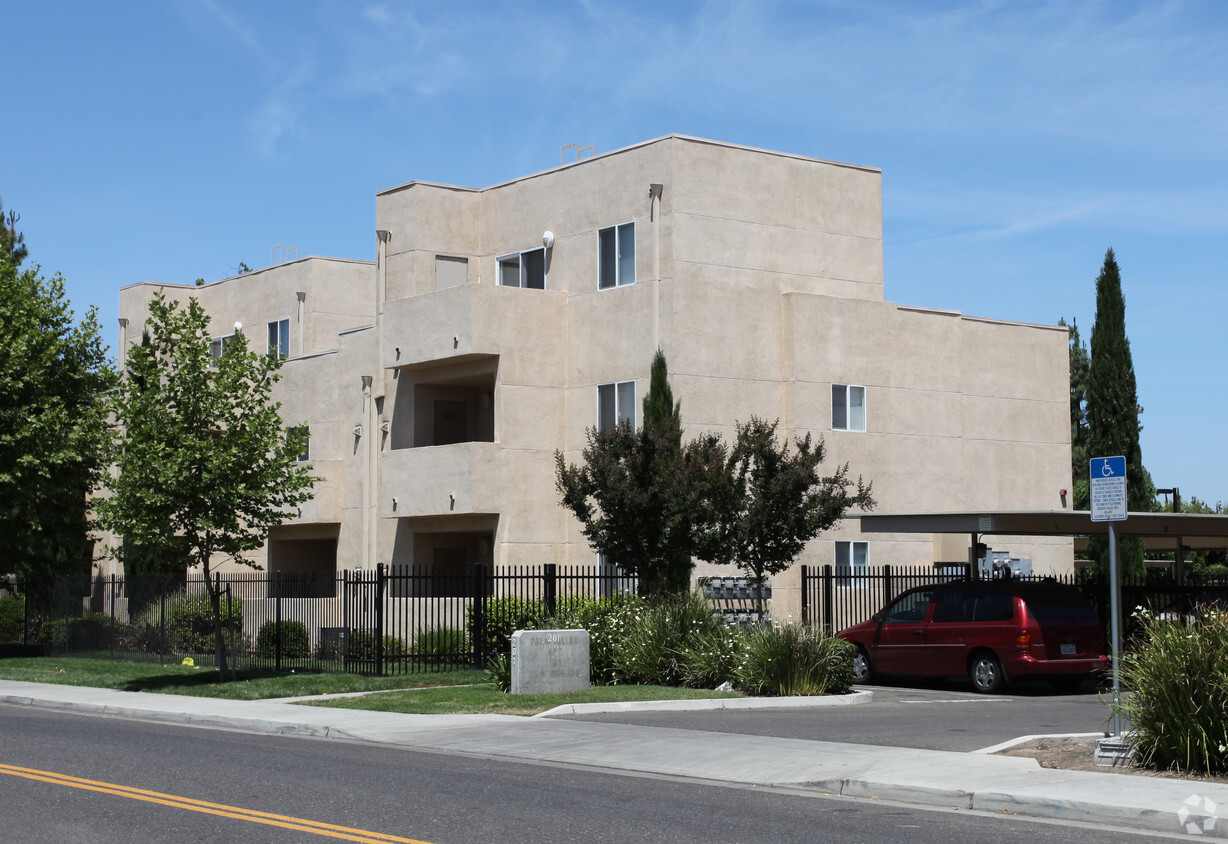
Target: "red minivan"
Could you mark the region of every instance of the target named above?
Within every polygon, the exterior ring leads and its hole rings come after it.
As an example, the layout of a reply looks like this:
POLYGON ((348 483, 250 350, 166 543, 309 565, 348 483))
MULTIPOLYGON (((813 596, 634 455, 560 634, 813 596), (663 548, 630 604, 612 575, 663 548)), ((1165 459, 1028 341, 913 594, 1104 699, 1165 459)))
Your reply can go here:
POLYGON ((871 683, 876 674, 952 677, 969 676, 977 692, 999 692, 1012 678, 1033 677, 1049 680, 1059 691, 1075 691, 1086 678, 1108 668, 1103 628, 1094 609, 1077 589, 1050 581, 981 581, 926 586, 908 590, 867 621, 838 632, 838 636, 855 644, 854 683, 871 683))

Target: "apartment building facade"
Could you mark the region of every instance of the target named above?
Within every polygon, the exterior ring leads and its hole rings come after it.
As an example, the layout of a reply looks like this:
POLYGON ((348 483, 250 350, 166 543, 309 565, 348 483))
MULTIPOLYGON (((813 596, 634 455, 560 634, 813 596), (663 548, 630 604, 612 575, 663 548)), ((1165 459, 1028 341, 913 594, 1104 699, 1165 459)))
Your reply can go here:
MULTIPOLYGON (((258 563, 276 571, 324 571, 409 563, 447 569, 490 564, 592 563, 597 560, 554 490, 554 454, 577 460, 589 426, 639 420, 653 352, 665 351, 686 434, 715 431, 731 438, 735 423, 753 415, 777 420, 790 437, 811 433, 826 441, 829 465, 844 463, 871 483, 881 512, 1060 508, 1060 490, 1071 488, 1066 329, 969 317, 954 311, 898 305, 884 299, 881 185, 879 170, 679 136, 668 136, 483 189, 414 181, 377 194, 375 262, 306 257, 200 287, 140 283, 121 290, 121 350, 138 339, 153 290, 178 298, 196 296, 213 318, 218 349, 235 326, 287 356, 278 393, 285 422, 310 427, 310 460, 323 481, 313 502, 273 533, 258 563)), ((849 566, 967 561, 968 537, 861 535, 853 518, 809 544, 800 562, 849 566)), ((1032 560, 1036 572, 1069 570, 1072 554, 1069 539, 1011 537, 996 546, 1032 560)), ((775 589, 778 618, 797 604, 797 578, 783 575, 775 589)))

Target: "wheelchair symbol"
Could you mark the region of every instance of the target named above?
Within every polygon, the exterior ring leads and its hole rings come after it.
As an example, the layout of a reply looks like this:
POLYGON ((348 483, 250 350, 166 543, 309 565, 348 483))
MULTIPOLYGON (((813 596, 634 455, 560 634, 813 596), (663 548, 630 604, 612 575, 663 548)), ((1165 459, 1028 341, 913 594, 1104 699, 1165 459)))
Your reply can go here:
POLYGON ((1106 477, 1113 476, 1113 471, 1110 462, 1106 459, 1102 465, 1102 475, 1106 477))

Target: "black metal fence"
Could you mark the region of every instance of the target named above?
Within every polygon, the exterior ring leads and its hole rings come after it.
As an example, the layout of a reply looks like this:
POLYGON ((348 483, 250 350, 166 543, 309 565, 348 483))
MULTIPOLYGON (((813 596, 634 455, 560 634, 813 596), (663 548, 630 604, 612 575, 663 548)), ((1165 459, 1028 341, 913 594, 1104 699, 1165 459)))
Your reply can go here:
MULTIPOLYGON (((866 620, 904 591, 914 587, 968 579, 972 573, 968 565, 903 567, 886 565, 850 572, 833 570, 833 566, 801 567, 801 609, 803 622, 822 626, 827 631, 834 632, 866 620)), ((1211 578, 1179 585, 1167 578, 1152 576, 1122 580, 1121 591, 1123 634, 1128 637, 1137 627, 1139 610, 1176 619, 1188 619, 1202 608, 1215 607, 1228 610, 1228 577, 1211 578)), ((1051 580, 1079 588, 1095 607, 1107 631, 1111 607, 1109 586, 1106 579, 1091 577, 1088 572, 1078 571, 1072 574, 1023 578, 1029 580, 1051 580)))
POLYGON ((803 623, 817 625, 831 633, 866 620, 902 592, 914 587, 965 579, 970 576, 970 566, 883 566, 837 571, 831 564, 820 568, 803 565, 801 569, 801 614, 803 623))
MULTIPOLYGON (((379 567, 371 571, 318 574, 246 572, 215 576, 212 582, 222 616, 222 651, 230 664, 239 667, 295 668, 373 674, 392 674, 484 666, 491 651, 486 626, 494 601, 508 599, 535 606, 538 616, 552 617, 562 599, 582 598, 603 599, 635 589, 635 580, 609 570, 548 564, 534 567, 379 567)), ((209 589, 201 577, 162 578, 133 575, 58 579, 50 596, 26 596, 20 635, 8 637, 51 654, 160 661, 191 659, 196 665, 215 665, 218 648, 209 589)))

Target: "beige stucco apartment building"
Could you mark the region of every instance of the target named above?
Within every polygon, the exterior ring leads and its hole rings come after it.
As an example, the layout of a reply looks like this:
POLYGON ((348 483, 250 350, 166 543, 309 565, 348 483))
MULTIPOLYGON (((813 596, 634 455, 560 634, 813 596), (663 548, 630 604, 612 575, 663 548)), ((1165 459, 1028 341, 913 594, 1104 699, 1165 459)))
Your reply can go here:
MULTIPOLYGON (((1066 329, 975 318, 954 311, 899 305, 884 299, 881 175, 876 169, 671 135, 480 190, 416 181, 378 193, 374 262, 308 257, 198 287, 141 283, 121 290, 121 349, 138 339, 152 292, 198 297, 212 317, 219 345, 235 326, 288 355, 278 393, 285 422, 310 426, 310 460, 323 481, 313 502, 272 535, 260 563, 275 571, 365 569, 380 563, 430 565, 596 563, 574 520, 558 503, 554 482, 554 450, 576 461, 589 426, 639 418, 654 349, 663 349, 686 432, 718 431, 730 438, 737 420, 778 417, 790 436, 810 433, 825 439, 830 464, 844 463, 871 482, 880 512, 1058 508, 1071 484, 1066 329)), ((860 535, 855 518, 809 544, 800 563, 915 564, 967 561, 968 537, 860 535)), ((994 546, 1033 560, 1035 571, 1068 570, 1073 562, 1069 539, 987 538, 994 546)), ((798 577, 787 573, 775 579, 776 617, 796 613, 798 577)))

